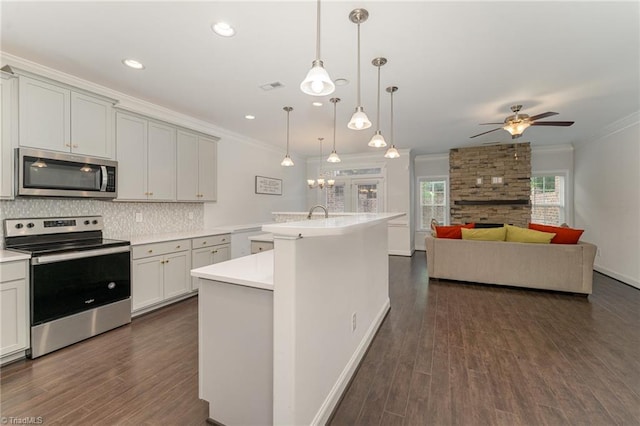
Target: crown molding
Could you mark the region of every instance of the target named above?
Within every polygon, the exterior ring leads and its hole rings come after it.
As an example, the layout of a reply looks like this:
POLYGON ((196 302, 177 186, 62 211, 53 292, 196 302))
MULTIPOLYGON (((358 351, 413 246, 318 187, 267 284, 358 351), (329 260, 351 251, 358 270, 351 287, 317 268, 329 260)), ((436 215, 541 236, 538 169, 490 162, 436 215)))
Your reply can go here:
POLYGON ((640 111, 636 111, 615 121, 607 126, 603 127, 601 134, 595 140, 600 140, 608 137, 625 130, 630 127, 640 124, 640 111))

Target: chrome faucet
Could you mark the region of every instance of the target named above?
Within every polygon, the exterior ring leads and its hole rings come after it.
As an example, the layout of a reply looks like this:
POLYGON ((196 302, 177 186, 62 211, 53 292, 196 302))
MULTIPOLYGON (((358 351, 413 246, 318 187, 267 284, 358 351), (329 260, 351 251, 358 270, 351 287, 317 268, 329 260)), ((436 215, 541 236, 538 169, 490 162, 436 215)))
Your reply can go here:
POLYGON ((328 218, 328 211, 326 207, 322 205, 314 205, 309 211, 309 215, 308 213, 307 219, 311 220, 313 211, 317 208, 321 208, 324 210, 325 218, 328 218))

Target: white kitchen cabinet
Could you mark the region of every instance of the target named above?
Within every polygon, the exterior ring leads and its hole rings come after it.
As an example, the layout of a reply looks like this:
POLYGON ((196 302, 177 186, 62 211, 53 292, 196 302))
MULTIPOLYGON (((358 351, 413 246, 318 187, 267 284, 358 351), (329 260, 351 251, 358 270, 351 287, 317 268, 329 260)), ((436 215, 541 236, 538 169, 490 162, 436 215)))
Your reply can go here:
POLYGON ((178 130, 177 137, 177 201, 215 201, 217 194, 217 141, 194 133, 178 130))
MULTIPOLYGON (((225 261, 231 258, 230 234, 221 234, 223 235, 209 236, 192 239, 192 269, 193 269, 225 261)), ((192 277, 191 288, 192 291, 198 290, 198 277, 192 277)))
POLYGON ((116 146, 118 165, 118 200, 137 201, 176 201, 176 186, 175 182, 176 170, 175 150, 176 146, 176 131, 174 127, 134 115, 118 112, 116 116, 116 146))
POLYGON ((274 242, 264 241, 252 241, 251 244, 251 254, 254 254, 259 253, 263 251, 273 250, 274 246, 274 242))
POLYGON ((67 152, 90 156, 109 158, 113 158, 112 117, 113 101, 72 90, 66 86, 20 75, 19 80, 19 145, 48 150, 67 152))
POLYGON ((0 73, 0 175, 0 199, 13 199, 13 175, 14 153, 13 149, 17 144, 17 131, 18 127, 17 104, 17 78, 4 73, 0 73))
POLYGON ((142 313, 170 303, 175 299, 190 293, 190 286, 191 244, 190 240, 179 240, 166 242, 141 245, 132 247, 132 313, 142 313))
POLYGON ((28 269, 28 260, 0 263, 0 356, 4 358, 16 355, 22 356, 24 351, 29 347, 29 340, 28 287, 27 283, 28 269))

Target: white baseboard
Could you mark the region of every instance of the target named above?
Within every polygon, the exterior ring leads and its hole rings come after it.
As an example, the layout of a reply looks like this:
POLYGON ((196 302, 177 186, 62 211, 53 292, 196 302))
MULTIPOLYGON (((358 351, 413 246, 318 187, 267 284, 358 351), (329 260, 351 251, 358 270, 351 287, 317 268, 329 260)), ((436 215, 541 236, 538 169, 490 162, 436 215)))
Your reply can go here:
POLYGON ((329 418, 340 399, 350 380, 365 354, 382 322, 390 308, 390 299, 387 299, 381 309, 364 336, 353 355, 345 367, 331 390, 311 422, 312 425, 323 425, 327 423, 329 418))
POLYGON ((624 283, 634 287, 640 289, 640 281, 637 280, 622 274, 617 273, 602 266, 594 264, 594 270, 601 273, 611 277, 624 283))
POLYGON ((413 255, 413 251, 411 250, 388 250, 388 254, 391 255, 407 256, 410 257, 413 255))

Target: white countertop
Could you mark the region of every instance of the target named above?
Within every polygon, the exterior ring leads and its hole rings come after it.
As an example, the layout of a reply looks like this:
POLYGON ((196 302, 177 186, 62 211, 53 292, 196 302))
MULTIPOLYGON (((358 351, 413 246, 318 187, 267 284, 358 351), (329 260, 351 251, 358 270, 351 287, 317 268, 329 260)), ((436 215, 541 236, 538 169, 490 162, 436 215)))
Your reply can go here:
POLYGON ((274 287, 273 278, 274 263, 273 250, 269 250, 255 254, 241 257, 220 263, 214 264, 191 270, 191 276, 199 277, 204 279, 229 283, 273 291, 274 287))
POLYGON ((0 263, 15 261, 26 260, 30 259, 30 254, 27 254, 10 250, 0 250, 0 263))
POLYGON ((263 233, 254 235, 248 237, 250 241, 263 242, 273 242, 274 238, 273 233, 264 232, 263 233))
POLYGON ((405 215, 405 213, 362 213, 345 216, 331 217, 325 219, 278 223, 263 225, 262 230, 277 235, 311 237, 339 235, 343 235, 351 232, 359 228, 371 226, 378 223, 388 221, 405 215))
POLYGON ((152 234, 148 235, 125 237, 127 236, 121 236, 109 237, 111 238, 130 241, 132 246, 153 243, 186 239, 197 238, 201 237, 226 234, 230 234, 231 232, 224 229, 215 228, 206 230, 190 231, 167 233, 152 234))
POLYGON ((215 229, 219 230, 223 230, 227 232, 233 233, 237 233, 260 230, 263 225, 271 223, 272 222, 263 222, 261 223, 248 224, 234 225, 228 225, 216 226, 215 229))

